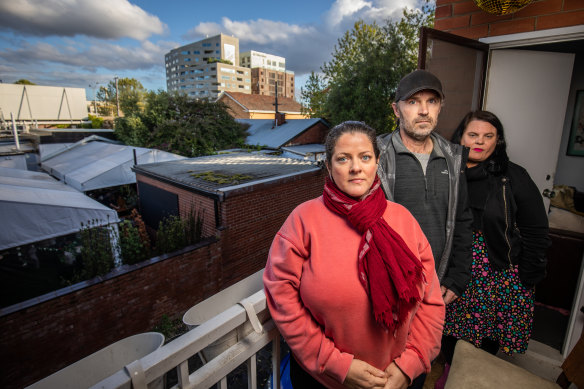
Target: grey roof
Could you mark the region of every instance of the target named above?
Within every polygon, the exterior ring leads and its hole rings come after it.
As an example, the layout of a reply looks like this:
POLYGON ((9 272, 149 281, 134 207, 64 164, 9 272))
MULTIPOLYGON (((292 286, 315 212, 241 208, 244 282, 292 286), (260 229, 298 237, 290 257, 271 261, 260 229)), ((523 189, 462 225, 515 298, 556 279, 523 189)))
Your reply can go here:
POLYGON ((224 193, 262 182, 270 181, 289 176, 317 170, 321 168, 316 162, 267 155, 260 153, 252 153, 244 152, 240 153, 215 155, 174 161, 137 165, 134 169, 135 172, 158 177, 205 192, 216 194, 224 193), (209 172, 212 179, 220 179, 224 174, 226 182, 219 182, 211 181, 194 175, 209 172))
POLYGON ((323 120, 319 118, 313 118, 309 119, 296 119, 288 120, 280 126, 274 127, 274 119, 236 119, 236 122, 250 124, 248 130, 249 135, 246 140, 246 144, 255 146, 256 145, 265 146, 273 148, 278 148, 284 145, 314 125, 323 120))
POLYGON ((4 219, 0 226, 0 250, 43 240, 76 232, 82 228, 82 224, 92 220, 98 220, 99 225, 118 222, 117 212, 101 204, 80 192, 56 180, 45 173, 5 168, 0 168, 0 213, 4 219))
POLYGON ((134 151, 138 163, 144 163, 169 160, 184 159, 185 157, 159 150, 115 144, 111 141, 100 141, 98 137, 93 136, 75 143, 65 149, 57 150, 53 154, 46 156, 41 164, 42 169, 50 173, 67 184, 81 191, 88 191, 103 188, 135 183, 135 176, 131 170, 134 163, 134 151))
POLYGON ((293 153, 304 155, 308 154, 323 153, 325 152, 325 146, 321 144, 304 144, 306 145, 302 145, 282 147, 282 150, 289 151, 293 153))

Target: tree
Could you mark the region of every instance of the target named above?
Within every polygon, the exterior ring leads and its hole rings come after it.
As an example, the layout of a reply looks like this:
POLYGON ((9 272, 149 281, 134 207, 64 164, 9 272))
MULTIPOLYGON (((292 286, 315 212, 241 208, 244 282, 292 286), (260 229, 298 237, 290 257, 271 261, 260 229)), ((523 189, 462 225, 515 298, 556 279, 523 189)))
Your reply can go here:
POLYGON ((107 86, 100 87, 96 95, 97 100, 106 102, 111 105, 116 106, 119 99, 120 109, 124 115, 131 115, 142 110, 143 109, 144 99, 147 91, 139 81, 133 78, 118 78, 117 93, 117 100, 116 97, 116 84, 115 80, 110 81, 107 86))
POLYGON ((304 87, 301 88, 302 113, 314 118, 326 118, 327 116, 324 105, 326 97, 326 84, 322 76, 312 71, 304 87))
POLYGON ((376 23, 368 24, 362 21, 355 23, 353 29, 345 33, 335 46, 331 61, 322 65, 327 92, 324 98, 324 107, 322 111, 328 114, 327 119, 334 125, 346 120, 361 120, 372 126, 380 133, 392 131, 395 126, 395 119, 391 105, 399 79, 416 68, 417 62, 418 32, 421 26, 430 26, 434 21, 434 7, 430 4, 426 3, 421 10, 412 10, 404 9, 402 19, 396 22, 387 21, 385 25, 380 27, 376 23))
POLYGON ((203 100, 194 100, 183 94, 170 94, 163 91, 157 92, 148 92, 144 112, 140 112, 121 118, 116 119, 115 133, 119 139, 130 145, 142 147, 151 147, 189 157, 208 155, 224 148, 243 147, 247 131, 228 114, 226 106, 222 103, 203 100))
POLYGON ((26 79, 19 79, 18 81, 14 82, 14 84, 31 85, 36 85, 36 84, 26 79))

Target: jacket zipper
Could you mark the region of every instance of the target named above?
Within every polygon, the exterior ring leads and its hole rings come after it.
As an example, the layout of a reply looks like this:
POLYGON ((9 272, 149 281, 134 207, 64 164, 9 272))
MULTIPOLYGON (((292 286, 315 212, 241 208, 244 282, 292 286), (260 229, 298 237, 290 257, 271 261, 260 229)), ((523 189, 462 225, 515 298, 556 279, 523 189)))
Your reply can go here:
POLYGON ((503 177, 502 182, 503 180, 503 197, 505 212, 505 239, 507 244, 508 250, 508 259, 510 266, 511 269, 512 267, 511 254, 511 247, 508 235, 509 226, 509 222, 508 217, 509 216, 507 200, 506 195, 506 183, 507 179, 503 177))

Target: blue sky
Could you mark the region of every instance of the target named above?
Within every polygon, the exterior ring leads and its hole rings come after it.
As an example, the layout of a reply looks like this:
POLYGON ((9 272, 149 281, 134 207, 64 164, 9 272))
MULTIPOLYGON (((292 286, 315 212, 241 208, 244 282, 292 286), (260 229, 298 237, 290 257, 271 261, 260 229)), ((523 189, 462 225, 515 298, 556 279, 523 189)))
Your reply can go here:
POLYGON ((0 0, 0 81, 10 84, 19 79, 27 79, 39 85, 86 87, 88 100, 93 99, 93 85, 106 85, 114 76, 136 78, 149 90, 166 90, 164 54, 176 47, 221 33, 239 37, 240 51, 255 50, 286 57, 287 68, 296 74, 297 94, 311 71, 318 72, 324 62, 329 61, 336 42, 358 19, 383 24, 385 20, 400 18, 403 7, 416 8, 421 0, 326 0, 264 1, 139 0, 0 0))

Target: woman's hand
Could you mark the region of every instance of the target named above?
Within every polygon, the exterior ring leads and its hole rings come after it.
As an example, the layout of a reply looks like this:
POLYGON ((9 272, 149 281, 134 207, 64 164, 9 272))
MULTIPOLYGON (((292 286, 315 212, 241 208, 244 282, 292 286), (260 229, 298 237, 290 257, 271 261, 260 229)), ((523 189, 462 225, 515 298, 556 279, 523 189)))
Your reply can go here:
POLYGON ((346 377, 343 383, 345 387, 353 389, 376 388, 382 388, 386 385, 387 379, 386 373, 363 361, 358 359, 353 359, 346 377))
POLYGON ((387 375, 387 382, 384 389, 404 389, 408 387, 410 383, 410 380, 408 376, 404 374, 394 362, 393 362, 384 370, 387 375))

